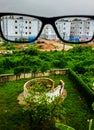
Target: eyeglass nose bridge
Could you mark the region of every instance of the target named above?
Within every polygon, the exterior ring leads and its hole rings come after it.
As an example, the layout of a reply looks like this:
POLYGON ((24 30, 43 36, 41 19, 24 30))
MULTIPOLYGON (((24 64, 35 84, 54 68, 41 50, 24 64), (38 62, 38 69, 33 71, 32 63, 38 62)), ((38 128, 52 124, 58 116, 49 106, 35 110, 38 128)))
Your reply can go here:
POLYGON ((54 18, 44 18, 43 21, 44 25, 48 24, 53 25, 54 20, 52 19, 54 18))
POLYGON ((44 27, 44 26, 49 25, 51 25, 59 39, 61 39, 61 38, 58 32, 55 24, 56 18, 54 17, 47 17, 49 18, 44 18, 43 20, 43 24, 42 31, 44 27))
POLYGON ((56 19, 53 17, 48 17, 50 18, 46 18, 42 19, 43 25, 40 33, 40 35, 42 31, 45 26, 48 25, 52 26, 52 27, 58 38, 62 40, 63 41, 60 36, 55 25, 55 23, 56 19))

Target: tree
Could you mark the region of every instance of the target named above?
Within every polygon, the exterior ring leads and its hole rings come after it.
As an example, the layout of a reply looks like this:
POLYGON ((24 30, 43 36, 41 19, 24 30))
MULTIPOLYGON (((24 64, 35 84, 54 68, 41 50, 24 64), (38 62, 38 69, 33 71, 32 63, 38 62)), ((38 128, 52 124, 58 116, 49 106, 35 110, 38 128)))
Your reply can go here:
POLYGON ((66 60, 63 58, 58 59, 60 60, 54 60, 53 62, 53 66, 56 68, 64 68, 67 64, 66 60))
POLYGON ((50 64, 47 62, 42 62, 40 69, 42 73, 43 73, 50 69, 50 64))
POLYGON ((39 70, 39 66, 35 65, 33 66, 32 66, 31 70, 35 78, 36 71, 37 73, 39 70))
POLYGON ((24 69, 26 74, 27 71, 27 73, 30 72, 30 67, 28 66, 23 67, 25 66, 19 66, 14 68, 14 73, 15 75, 20 77, 21 73, 24 73, 24 69))
POLYGON ((9 58, 5 58, 3 61, 3 66, 5 69, 9 69, 13 67, 14 67, 14 65, 13 60, 12 62, 9 58))
POLYGON ((30 116, 31 126, 32 130, 49 130, 47 129, 52 130, 56 129, 55 128, 55 120, 56 118, 60 118, 61 114, 62 115, 60 110, 61 105, 59 101, 60 101, 60 97, 56 97, 55 100, 50 103, 48 101, 49 97, 46 96, 45 92, 41 92, 39 93, 30 89, 29 92, 30 94, 31 95, 26 98, 25 97, 25 101, 29 104, 23 107, 25 108, 23 108, 25 112, 28 111, 30 116))

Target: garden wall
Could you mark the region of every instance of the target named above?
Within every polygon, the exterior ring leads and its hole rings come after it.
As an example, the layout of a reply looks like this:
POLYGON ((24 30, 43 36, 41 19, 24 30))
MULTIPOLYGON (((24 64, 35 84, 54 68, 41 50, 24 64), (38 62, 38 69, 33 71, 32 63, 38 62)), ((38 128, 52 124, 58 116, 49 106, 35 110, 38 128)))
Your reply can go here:
POLYGON ((33 73, 27 73, 23 74, 23 73, 19 76, 13 75, 15 74, 4 74, 0 75, 0 82, 14 81, 17 80, 25 78, 39 77, 44 76, 49 76, 55 74, 53 75, 66 74, 68 71, 68 69, 55 69, 57 70, 53 69, 55 70, 50 70, 46 72, 42 73, 41 72, 33 73))

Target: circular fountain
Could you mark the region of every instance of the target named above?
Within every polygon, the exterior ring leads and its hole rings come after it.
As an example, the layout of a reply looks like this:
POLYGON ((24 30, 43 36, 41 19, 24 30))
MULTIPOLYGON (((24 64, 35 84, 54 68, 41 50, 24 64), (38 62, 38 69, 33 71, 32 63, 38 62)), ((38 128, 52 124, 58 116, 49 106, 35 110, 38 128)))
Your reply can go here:
POLYGON ((32 79, 28 81, 24 84, 24 89, 23 93, 21 93, 18 97, 19 103, 21 104, 25 104, 26 102, 25 103, 23 99, 28 97, 29 95, 30 97, 31 92, 30 94, 30 89, 34 91, 36 95, 35 96, 38 94, 39 95, 43 93, 44 91, 47 97, 49 97, 49 98, 48 102, 50 102, 54 101, 55 97, 60 96, 61 96, 63 100, 64 100, 67 94, 65 89, 64 88, 64 83, 61 79, 59 82, 58 86, 56 87, 55 88, 54 81, 52 79, 48 78, 36 78, 32 79))
POLYGON ((42 89, 37 91, 42 91, 40 92, 45 91, 52 89, 54 89, 54 81, 52 79, 46 78, 36 78, 31 80, 30 80, 25 83, 24 86, 24 96, 25 98, 30 95, 29 91, 30 87, 33 91, 34 88, 36 92, 36 86, 38 89, 39 85, 41 88, 42 89))

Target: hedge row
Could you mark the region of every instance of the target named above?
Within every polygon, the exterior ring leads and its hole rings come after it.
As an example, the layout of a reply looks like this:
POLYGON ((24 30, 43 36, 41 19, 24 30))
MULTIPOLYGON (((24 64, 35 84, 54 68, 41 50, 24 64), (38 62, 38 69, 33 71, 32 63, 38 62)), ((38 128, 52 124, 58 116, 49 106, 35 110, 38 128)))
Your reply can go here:
POLYGON ((89 88, 87 84, 85 84, 85 83, 75 72, 71 69, 69 69, 68 74, 69 74, 69 78, 72 80, 74 80, 72 81, 76 84, 77 88, 80 92, 85 98, 89 103, 90 103, 94 102, 94 91, 93 91, 89 88))

